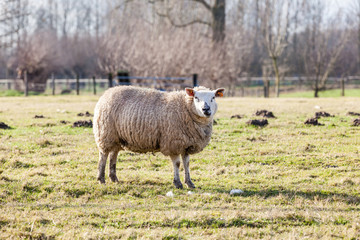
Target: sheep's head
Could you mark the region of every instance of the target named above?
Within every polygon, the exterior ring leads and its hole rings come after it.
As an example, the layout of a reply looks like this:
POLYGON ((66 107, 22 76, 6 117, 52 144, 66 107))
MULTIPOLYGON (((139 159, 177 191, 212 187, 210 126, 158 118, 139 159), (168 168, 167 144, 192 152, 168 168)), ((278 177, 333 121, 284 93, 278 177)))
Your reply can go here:
POLYGON ((193 98, 193 102, 196 112, 198 116, 208 118, 213 117, 217 110, 217 104, 215 100, 216 97, 223 97, 224 89, 225 88, 220 88, 212 91, 212 90, 202 87, 197 87, 193 88, 187 88, 185 89, 186 93, 188 96, 193 98))

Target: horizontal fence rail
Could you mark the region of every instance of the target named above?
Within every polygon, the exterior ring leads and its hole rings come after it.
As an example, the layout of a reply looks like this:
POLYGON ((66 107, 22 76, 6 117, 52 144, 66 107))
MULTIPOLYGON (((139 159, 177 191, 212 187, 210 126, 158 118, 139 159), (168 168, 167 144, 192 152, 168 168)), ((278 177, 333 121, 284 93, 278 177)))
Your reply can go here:
POLYGON ((197 74, 193 74, 193 77, 152 77, 130 76, 117 76, 114 78, 110 75, 108 79, 97 79, 94 77, 90 78, 62 79, 56 79, 52 74, 52 78, 47 80, 46 83, 36 83, 24 81, 21 79, 0 79, 0 90, 13 90, 24 91, 25 96, 27 96, 29 90, 43 92, 48 89, 52 89, 52 94, 68 94, 75 90, 78 96, 80 93, 80 88, 82 91, 93 92, 96 96, 97 88, 101 92, 111 87, 118 85, 126 85, 151 87, 162 91, 177 90, 189 87, 197 86, 197 74))
POLYGON ((120 76, 116 78, 120 80, 124 80, 128 79, 131 80, 131 79, 148 80, 158 80, 175 81, 181 81, 192 80, 192 78, 173 77, 146 77, 130 76, 128 77, 124 76, 120 76))
MULTIPOLYGON (((197 74, 190 77, 156 77, 152 76, 148 77, 140 76, 114 76, 111 80, 103 78, 97 79, 93 78, 63 79, 49 78, 46 83, 36 83, 30 82, 28 85, 29 91, 34 91, 37 89, 45 89, 45 94, 72 94, 75 92, 78 94, 83 93, 94 94, 101 93, 111 86, 124 85, 128 85, 154 88, 163 91, 178 90, 198 85, 197 74)), ((260 97, 264 96, 265 78, 269 83, 269 87, 274 87, 275 78, 270 77, 266 78, 260 77, 242 77, 233 82, 231 86, 223 85, 228 89, 227 93, 231 96, 254 97, 260 97)), ((281 81, 281 93, 300 91, 307 91, 312 89, 312 84, 315 82, 313 77, 302 77, 284 77, 281 81)), ((348 76, 343 78, 337 77, 328 77, 326 85, 326 89, 331 89, 360 88, 360 76, 348 76)), ((0 79, 0 91, 15 90, 26 92, 24 81, 21 79, 0 79)))

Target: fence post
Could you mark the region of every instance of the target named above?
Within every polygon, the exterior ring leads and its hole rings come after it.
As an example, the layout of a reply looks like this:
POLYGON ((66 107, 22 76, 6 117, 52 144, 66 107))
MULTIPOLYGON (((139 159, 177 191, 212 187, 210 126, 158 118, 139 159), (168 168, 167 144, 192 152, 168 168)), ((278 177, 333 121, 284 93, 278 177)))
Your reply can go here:
POLYGON ((53 72, 51 76, 52 78, 52 95, 55 95, 55 79, 54 74, 53 72))
POLYGON ((112 83, 113 78, 112 73, 110 73, 108 74, 109 88, 113 87, 113 81, 112 83))
POLYGON ((193 87, 199 86, 198 85, 198 74, 193 74, 193 87))
POLYGON ((265 83, 263 87, 264 89, 264 98, 267 98, 267 87, 265 83))
POLYGON ((270 86, 270 82, 267 78, 264 82, 264 96, 265 98, 269 98, 270 86))
POLYGON ((79 74, 77 74, 76 77, 76 90, 78 96, 79 94, 79 74))
POLYGON ((93 79, 93 92, 95 96, 96 94, 96 79, 94 75, 92 79, 93 79))
POLYGON ((341 78, 341 87, 342 91, 341 92, 341 96, 345 96, 345 82, 344 78, 341 78))
POLYGON ((119 85, 131 85, 130 82, 129 73, 125 71, 118 71, 117 76, 117 81, 119 85))
POLYGON ((24 77, 25 87, 24 95, 27 96, 28 96, 28 79, 27 72, 25 69, 24 73, 24 77))

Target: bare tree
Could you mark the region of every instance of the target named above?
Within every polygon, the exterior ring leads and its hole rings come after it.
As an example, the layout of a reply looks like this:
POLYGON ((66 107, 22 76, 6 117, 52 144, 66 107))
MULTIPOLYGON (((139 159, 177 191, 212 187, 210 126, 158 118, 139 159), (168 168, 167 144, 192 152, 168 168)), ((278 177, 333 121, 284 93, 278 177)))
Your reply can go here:
POLYGON ((307 10, 307 22, 306 29, 304 33, 303 58, 304 62, 305 72, 312 84, 312 87, 314 91, 314 97, 319 97, 319 91, 322 91, 326 89, 326 83, 331 72, 332 72, 337 61, 347 42, 350 32, 342 22, 343 17, 340 11, 330 22, 325 22, 326 11, 327 9, 323 0, 317 0, 308 3, 307 10))
POLYGON ((267 50, 269 58, 272 60, 272 64, 275 75, 275 93, 276 97, 279 97, 280 91, 280 79, 279 64, 279 60, 288 44, 289 15, 290 9, 290 0, 265 0, 260 3, 261 19, 261 25, 263 37, 264 44, 267 50))
POLYGON ((360 74, 360 0, 353 0, 350 6, 349 11, 349 15, 354 24, 354 29, 356 29, 357 33, 357 38, 356 40, 358 57, 357 55, 357 73, 360 74))
MULTIPOLYGON (((358 46, 357 62, 360 67, 360 13, 353 7, 352 21, 358 24, 350 30, 353 41, 348 41, 350 31, 343 25, 337 24, 344 21, 344 15, 335 15, 331 12, 316 12, 315 8, 325 7, 325 0, 255 0, 251 1, 241 0, 236 1, 216 0, 112 0, 44 0, 43 4, 35 5, 31 0, 2 0, 0 4, 0 46, 2 50, 0 54, 0 62, 6 62, 11 59, 10 69, 26 69, 29 73, 36 72, 39 76, 48 71, 42 72, 30 70, 45 67, 63 76, 93 74, 95 70, 102 74, 115 74, 120 70, 129 71, 131 75, 154 76, 188 76, 194 73, 199 73, 201 83, 214 87, 225 85, 230 89, 229 94, 234 94, 244 76, 258 76, 262 74, 265 81, 269 81, 270 77, 275 76, 275 95, 279 97, 282 78, 290 72, 299 76, 306 75, 313 80, 314 89, 320 90, 325 88, 327 78, 332 75, 355 74, 356 70, 353 63, 354 54, 348 55, 358 46), (34 52, 35 47, 39 47, 39 53, 34 52), (347 70, 341 65, 352 66, 347 70), (44 49, 50 50, 45 55, 44 49), (331 22, 335 17, 338 21, 331 22), (44 36, 41 41, 38 36, 44 36), (318 1, 322 7, 317 6, 318 1)), ((360 0, 354 0, 354 4, 360 4, 360 0)), ((35 74, 28 79, 36 79, 35 74)))
POLYGON ((158 7, 157 14, 162 17, 166 17, 174 27, 186 27, 195 24, 202 24, 206 25, 210 27, 212 31, 212 40, 215 42, 221 42, 225 39, 226 7, 226 0, 205 1, 207 0, 192 0, 188 3, 179 1, 169 0, 149 0, 149 2, 159 5, 158 7), (190 9, 193 14, 188 15, 190 9), (194 5, 190 3, 194 3, 194 5))
POLYGON ((45 91, 46 86, 46 82, 51 72, 55 70, 57 65, 58 55, 58 50, 56 44, 55 36, 46 32, 40 32, 40 31, 23 39, 20 45, 17 50, 17 54, 11 58, 10 62, 10 66, 17 70, 19 78, 24 79, 24 72, 26 71, 28 75, 29 89, 30 91, 34 91, 41 92, 45 91))

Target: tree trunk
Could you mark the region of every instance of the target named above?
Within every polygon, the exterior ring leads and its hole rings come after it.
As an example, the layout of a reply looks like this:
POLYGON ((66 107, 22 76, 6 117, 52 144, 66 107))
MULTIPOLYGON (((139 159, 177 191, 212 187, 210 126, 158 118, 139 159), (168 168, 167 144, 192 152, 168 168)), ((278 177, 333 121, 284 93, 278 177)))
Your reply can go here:
POLYGON ((278 58, 274 57, 272 59, 274 71, 275 73, 275 96, 278 97, 279 97, 280 93, 280 78, 278 66, 277 59, 278 58))
POLYGON ((319 97, 318 92, 319 94, 319 86, 317 85, 319 85, 318 81, 319 83, 319 79, 317 76, 315 80, 314 97, 317 98, 319 97))
POLYGON ((213 17, 212 28, 213 34, 212 38, 214 42, 221 42, 224 40, 225 36, 225 15, 226 17, 225 10, 225 0, 216 0, 215 4, 212 8, 212 19, 213 17))
POLYGON ((318 92, 319 94, 319 89, 317 88, 315 88, 314 95, 315 98, 318 98, 319 97, 318 92))
MULTIPOLYGON (((358 67, 357 65, 358 69, 357 70, 359 75, 360 71, 360 22, 358 24, 358 41, 357 43, 358 47, 357 45, 358 49, 358 67)), ((359 17, 360 18, 360 15, 359 13, 359 17)), ((359 22, 360 20, 360 19, 359 19, 359 22)))
POLYGON ((29 88, 28 85, 29 87, 28 76, 26 69, 24 72, 24 81, 25 85, 24 96, 28 96, 28 92, 29 88))

